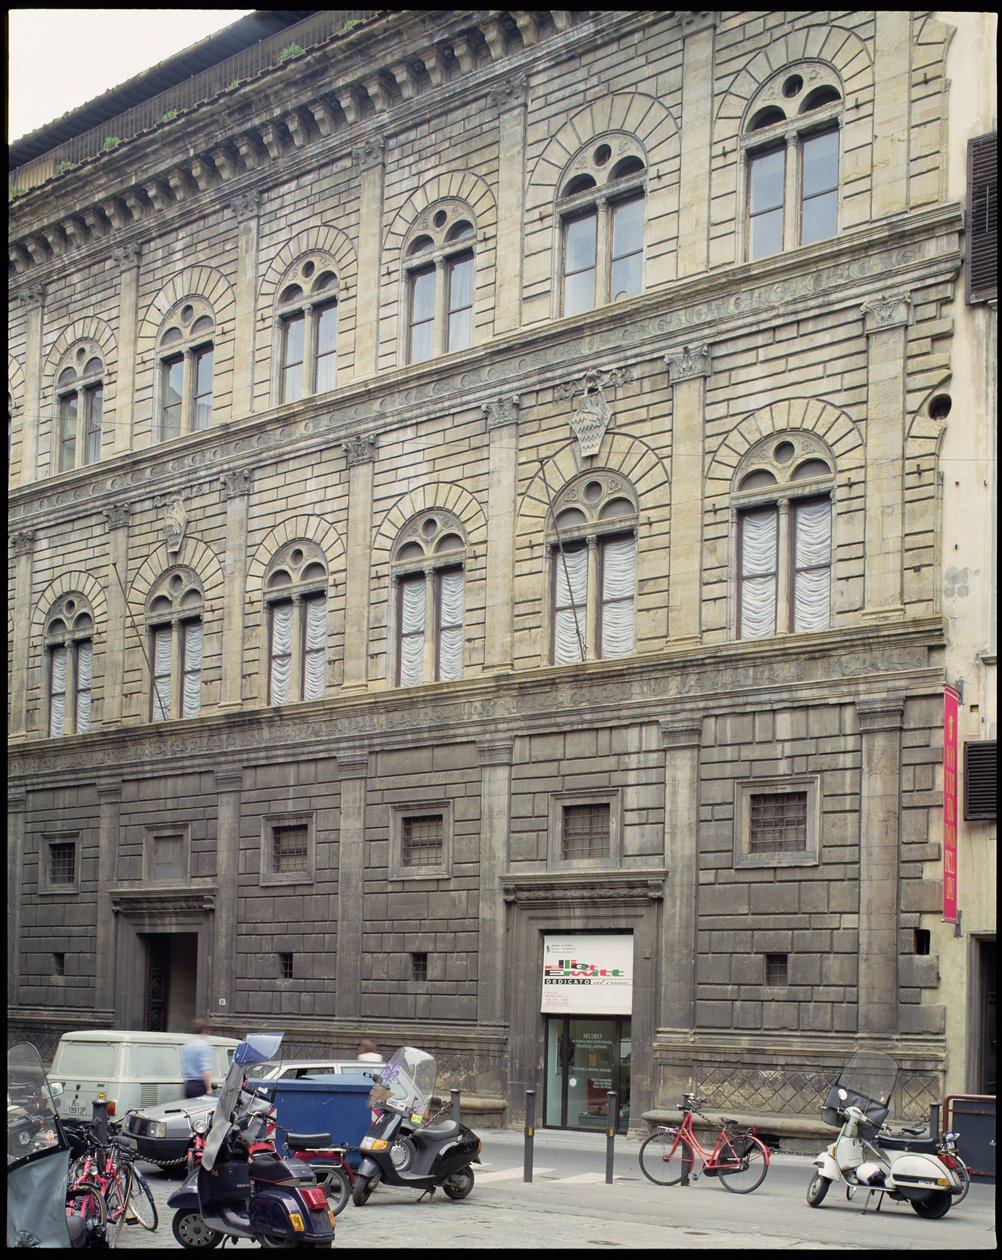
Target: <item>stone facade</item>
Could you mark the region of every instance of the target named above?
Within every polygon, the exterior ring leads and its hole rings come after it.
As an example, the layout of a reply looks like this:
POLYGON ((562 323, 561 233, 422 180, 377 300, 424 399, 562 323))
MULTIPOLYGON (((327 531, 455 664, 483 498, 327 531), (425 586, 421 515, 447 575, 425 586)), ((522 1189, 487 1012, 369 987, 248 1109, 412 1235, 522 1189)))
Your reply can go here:
MULTIPOLYGON (((955 26, 924 13, 401 12, 376 16, 12 201, 9 685, 10 1019, 40 1036, 78 1025, 145 1026, 158 965, 223 1032, 280 1026, 299 1049, 350 1052, 362 1034, 437 1049, 451 1081, 518 1116, 545 1069, 539 945, 545 932, 633 934, 631 1124, 696 1086, 732 1108, 812 1114, 826 1075, 860 1041, 889 1048, 905 1062, 912 1113, 966 1076, 956 1001, 941 983, 943 688, 995 639, 959 645, 943 605, 943 518, 959 511, 940 457, 955 425, 940 409, 971 314, 963 308, 964 209, 945 169, 947 139, 991 130, 977 110, 956 118, 946 62, 955 26), (811 630, 740 634, 739 534, 753 481, 792 459, 832 512, 827 613, 811 630), (757 121, 817 83, 823 123, 840 137, 836 232, 750 259, 748 169, 757 121), (568 316, 562 306, 564 207, 627 160, 641 164, 643 281, 635 293, 568 316), (592 603, 573 612, 582 663, 555 664, 564 508, 584 519, 592 501, 614 505, 635 551, 629 651, 603 647, 603 515, 588 526, 592 603), (434 247, 442 284, 450 225, 472 227, 468 345, 408 361, 413 249, 434 247), (337 373, 335 386, 283 403, 285 303, 321 272, 336 277, 337 373), (166 574, 198 595, 199 652, 194 713, 153 721, 154 607, 166 574), (462 574, 461 648, 447 681, 426 625, 423 674, 400 686, 406 575, 435 586, 442 539, 462 574), (165 329, 211 320, 211 424, 163 440, 165 329), (86 730, 53 736, 52 608, 67 594, 89 611, 93 629, 86 730), (80 349, 104 365, 100 457, 59 472, 63 367, 80 349), (308 689, 275 704, 277 565, 305 608, 310 559, 322 573, 323 630, 292 672, 308 689), (806 839, 794 852, 761 853, 749 839, 751 801, 788 792, 804 803, 806 839), (570 857, 560 843, 565 810, 594 805, 609 822, 600 856, 570 857), (430 816, 442 827, 430 866, 409 857, 409 825, 430 816), (303 846, 287 870, 276 846, 283 827, 303 846), (46 868, 72 845, 74 869, 46 868)), ((963 422, 973 451, 991 414, 988 390, 963 422)), ((990 543, 972 543, 971 567, 990 568, 990 543)))

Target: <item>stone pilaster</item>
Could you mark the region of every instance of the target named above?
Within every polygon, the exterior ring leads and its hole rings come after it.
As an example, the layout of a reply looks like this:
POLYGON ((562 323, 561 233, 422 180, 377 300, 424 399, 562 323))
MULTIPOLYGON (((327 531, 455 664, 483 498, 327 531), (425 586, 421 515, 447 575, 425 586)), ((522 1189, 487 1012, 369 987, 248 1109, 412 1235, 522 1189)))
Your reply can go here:
MULTIPOLYGON (((384 142, 381 137, 373 137, 353 152, 359 171, 359 200, 358 277, 376 277, 381 275, 381 234, 384 166, 383 162, 384 142)), ((356 290, 356 308, 354 374, 356 378, 374 375, 377 366, 380 286, 375 282, 358 284, 356 290)))
POLYGON ((345 583, 345 648, 343 690, 348 691, 365 689, 368 679, 368 643, 370 588, 370 559, 374 463, 376 456, 376 438, 371 436, 356 437, 342 444, 345 451, 349 470, 349 502, 345 583))
POLYGON ((22 787, 8 788, 7 850, 8 854, 7 904, 8 944, 7 951, 8 1001, 11 1006, 18 1004, 18 990, 20 977, 21 911, 24 870, 24 826, 27 794, 22 787))
POLYGON ((673 395, 671 487, 671 524, 669 545, 668 637, 673 642, 698 641, 701 633, 701 580, 704 440, 706 379, 710 370, 709 347, 686 347, 680 352, 666 355, 673 395))
POLYGON ((527 88, 523 75, 498 84, 490 93, 491 104, 499 111, 499 146, 501 175, 498 190, 498 214, 495 301, 495 333, 505 332, 519 327, 522 283, 523 225, 525 198, 525 107, 527 88))
POLYGON ((129 630, 126 592, 128 580, 128 524, 131 507, 127 502, 104 510, 109 535, 108 578, 106 582, 107 616, 102 707, 102 726, 109 727, 116 725, 121 719, 124 682, 125 645, 129 630))
POLYGON ((866 447, 867 481, 866 492, 865 615, 878 618, 902 615, 902 574, 904 531, 904 444, 907 329, 910 318, 910 297, 906 294, 896 294, 869 301, 862 307, 868 344, 866 447))
POLYGON ((338 900, 335 963, 335 1013, 339 1020, 358 1019, 361 1015, 364 856, 365 850, 365 809, 368 760, 364 755, 338 757, 338 767, 341 783, 341 803, 338 848, 338 900))
POLYGON ((477 1015, 479 1025, 506 1023, 504 998, 506 970, 505 961, 505 912, 501 878, 507 866, 507 854, 511 817, 511 773, 513 741, 509 739, 478 740, 477 747, 481 768, 481 828, 479 890, 479 925, 477 1015))
POLYGON ((117 379, 113 442, 113 450, 116 455, 131 450, 133 439, 133 409, 135 389, 135 374, 137 359, 138 301, 139 271, 141 248, 137 241, 114 249, 112 255, 119 268, 119 318, 117 379))
POLYGON ((898 911, 901 769, 901 732, 903 720, 903 700, 899 697, 856 701, 862 750, 861 769, 858 984, 858 1032, 888 1034, 897 1031, 898 1011, 898 911))
POLYGON ((237 269, 235 287, 234 340, 241 352, 235 356, 233 380, 232 419, 239 419, 253 411, 253 379, 256 356, 255 351, 258 243, 259 231, 259 194, 252 190, 239 194, 230 205, 237 221, 237 269))
POLYGON ((698 784, 701 726, 697 718, 666 719, 660 723, 665 752, 665 863, 667 874, 664 912, 662 918, 660 1008, 654 1018, 659 1026, 685 1030, 693 1027, 695 1016, 695 974, 698 873, 698 784))
POLYGON ((232 1014, 235 999, 236 943, 239 914, 239 887, 240 827, 243 779, 240 771, 225 770, 216 772, 215 781, 217 796, 216 850, 216 887, 215 910, 212 927, 212 957, 209 974, 204 978, 205 990, 209 995, 208 1011, 212 1016, 224 1018, 232 1014))
POLYGON ((111 891, 116 885, 122 790, 120 782, 99 785, 97 791, 100 809, 99 840, 96 898, 97 909, 94 946, 95 980, 95 1012, 108 1015, 112 1022, 122 1013, 115 1010, 116 986, 115 964, 117 915, 112 912, 111 891))
POLYGON ((485 664, 486 669, 509 670, 512 666, 512 598, 518 441, 518 395, 508 395, 484 406, 489 444, 488 516, 491 523, 487 553, 487 607, 493 611, 486 625, 485 664))
POLYGON ((24 737, 27 727, 27 680, 31 634, 32 596, 31 592, 34 531, 24 530, 11 536, 11 550, 14 561, 13 640, 11 647, 11 674, 9 704, 9 738, 24 737))
POLYGON ((246 597, 244 582, 246 574, 248 501, 251 477, 248 469, 225 474, 220 480, 221 494, 226 504, 226 545, 224 567, 222 682, 220 709, 238 709, 242 702, 243 647, 246 597))
POLYGON ((687 12, 680 15, 683 35, 682 108, 685 125, 681 130, 679 216, 686 229, 680 233, 678 271, 680 278, 706 271, 709 245, 710 157, 713 105, 712 93, 714 50, 714 14, 707 12, 687 12))
POLYGON ((43 353, 42 344, 45 292, 41 285, 33 285, 20 291, 19 297, 26 307, 27 315, 24 366, 24 393, 22 417, 20 484, 25 485, 34 481, 37 476, 41 378, 43 353))
POLYGON ((872 218, 879 219, 908 209, 908 162, 910 127, 910 59, 901 52, 912 47, 911 12, 903 11, 875 11, 874 72, 874 124, 872 158, 873 167, 872 218))

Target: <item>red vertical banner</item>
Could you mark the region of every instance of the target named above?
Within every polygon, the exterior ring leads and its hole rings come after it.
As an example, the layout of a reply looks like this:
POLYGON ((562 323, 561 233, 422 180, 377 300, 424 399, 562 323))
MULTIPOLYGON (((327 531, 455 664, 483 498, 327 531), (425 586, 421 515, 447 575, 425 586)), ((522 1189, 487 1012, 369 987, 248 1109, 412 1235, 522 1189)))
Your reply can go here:
POLYGON ((944 690, 943 814, 943 920, 947 923, 957 924, 957 766, 959 693, 948 685, 944 690))

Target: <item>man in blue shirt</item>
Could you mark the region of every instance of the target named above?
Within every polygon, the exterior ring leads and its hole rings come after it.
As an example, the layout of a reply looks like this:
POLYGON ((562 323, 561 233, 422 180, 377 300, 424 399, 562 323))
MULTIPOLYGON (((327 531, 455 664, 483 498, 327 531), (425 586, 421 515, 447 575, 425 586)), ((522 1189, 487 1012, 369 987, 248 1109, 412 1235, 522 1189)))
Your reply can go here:
POLYGON ((181 1049, 181 1070, 184 1081, 186 1098, 196 1097, 211 1092, 213 1072, 215 1068, 215 1052, 208 1038, 209 1026, 204 1021, 196 1020, 192 1024, 194 1035, 181 1049))

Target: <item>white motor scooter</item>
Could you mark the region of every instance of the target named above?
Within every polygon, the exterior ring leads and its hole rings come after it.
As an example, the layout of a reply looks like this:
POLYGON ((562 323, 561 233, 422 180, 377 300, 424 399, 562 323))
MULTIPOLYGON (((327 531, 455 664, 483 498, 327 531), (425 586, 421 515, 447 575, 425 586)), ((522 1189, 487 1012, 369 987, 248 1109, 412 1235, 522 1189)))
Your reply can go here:
POLYGON ((917 1214, 928 1219, 940 1219, 949 1211, 955 1198, 963 1197, 965 1185, 945 1156, 904 1151, 882 1151, 876 1144, 887 1116, 898 1065, 889 1056, 873 1051, 859 1051, 850 1060, 829 1092, 821 1114, 824 1122, 833 1126, 842 1125, 836 1139, 813 1161, 816 1170, 807 1190, 807 1204, 819 1208, 833 1182, 844 1184, 849 1200, 859 1188, 867 1192, 864 1212, 873 1193, 878 1194, 877 1211, 886 1193, 894 1203, 908 1202, 917 1214))

